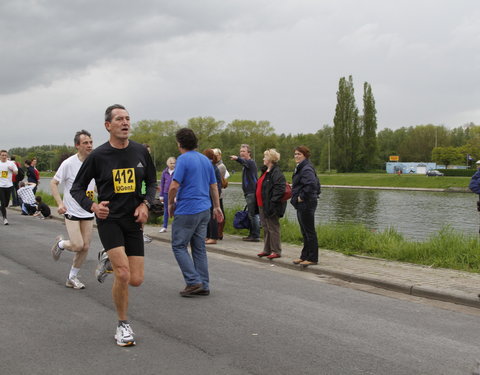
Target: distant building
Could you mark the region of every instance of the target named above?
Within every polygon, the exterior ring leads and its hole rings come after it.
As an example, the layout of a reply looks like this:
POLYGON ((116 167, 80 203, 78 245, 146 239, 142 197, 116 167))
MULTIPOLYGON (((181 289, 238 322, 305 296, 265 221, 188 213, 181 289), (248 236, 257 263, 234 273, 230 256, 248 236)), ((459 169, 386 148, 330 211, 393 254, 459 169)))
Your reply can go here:
POLYGON ((425 175, 429 171, 438 168, 436 163, 411 162, 410 162, 386 162, 386 172, 390 174, 402 173, 403 174, 420 174, 425 175))

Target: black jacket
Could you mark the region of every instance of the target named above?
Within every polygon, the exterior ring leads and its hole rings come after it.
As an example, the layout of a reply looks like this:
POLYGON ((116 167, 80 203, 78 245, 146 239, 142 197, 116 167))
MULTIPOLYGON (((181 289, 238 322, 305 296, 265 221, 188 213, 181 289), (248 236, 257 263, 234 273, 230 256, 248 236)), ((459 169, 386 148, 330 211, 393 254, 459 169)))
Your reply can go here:
POLYGON ((281 201, 285 191, 286 180, 278 165, 274 164, 270 172, 266 172, 266 167, 262 168, 262 175, 265 174, 262 186, 262 196, 264 213, 266 217, 270 217, 274 216, 283 217, 286 209, 286 202, 281 201))
POLYGON ((291 203, 296 209, 298 205, 298 196, 306 203, 316 201, 321 191, 320 182, 316 174, 316 172, 311 162, 307 159, 298 164, 292 177, 292 192, 291 203))
POLYGON ((248 160, 238 157, 237 162, 243 166, 242 177, 242 189, 245 195, 255 193, 256 184, 258 179, 257 167, 255 162, 252 158, 248 160))

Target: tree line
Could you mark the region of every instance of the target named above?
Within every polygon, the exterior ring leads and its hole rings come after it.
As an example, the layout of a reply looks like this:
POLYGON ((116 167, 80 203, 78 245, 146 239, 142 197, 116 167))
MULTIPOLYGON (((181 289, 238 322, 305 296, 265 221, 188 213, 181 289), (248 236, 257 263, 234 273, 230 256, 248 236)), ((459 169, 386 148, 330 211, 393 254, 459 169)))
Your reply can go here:
MULTIPOLYGON (((173 120, 142 120, 133 124, 131 139, 141 143, 149 144, 157 170, 162 170, 168 157, 178 155, 175 134, 178 129, 185 127, 192 128, 199 138, 199 151, 209 148, 221 148, 226 167, 233 171, 241 169, 239 164, 230 160, 229 155, 237 155, 241 144, 249 144, 252 149, 253 157, 260 167, 263 163, 263 153, 266 149, 275 148, 281 154, 280 167, 286 171, 293 171, 295 164, 293 158, 293 151, 296 146, 304 145, 310 148, 312 152, 311 160, 319 171, 355 172, 385 169, 385 164, 391 155, 398 155, 402 162, 434 162, 445 165, 465 165, 469 155, 471 160, 480 160, 480 126, 471 123, 451 129, 441 125, 426 124, 399 128, 395 130, 387 128, 377 132, 377 125, 375 101, 371 85, 365 81, 363 88, 363 109, 361 115, 355 103, 353 77, 340 77, 333 125, 321 125, 316 133, 276 134, 269 121, 262 121, 235 119, 229 123, 210 117, 197 117, 189 119, 185 125, 173 120)), ((56 170, 61 162, 76 151, 73 147, 65 146, 47 145, 27 148, 12 148, 8 152, 22 162, 35 156, 38 160, 37 168, 41 170, 56 170)), ((292 124, 292 129, 302 129, 302 124, 292 124)))

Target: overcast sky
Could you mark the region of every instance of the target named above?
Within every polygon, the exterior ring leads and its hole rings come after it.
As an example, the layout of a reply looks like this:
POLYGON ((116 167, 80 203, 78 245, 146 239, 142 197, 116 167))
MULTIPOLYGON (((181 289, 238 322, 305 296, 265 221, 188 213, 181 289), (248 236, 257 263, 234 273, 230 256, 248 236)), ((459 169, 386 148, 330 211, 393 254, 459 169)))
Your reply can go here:
POLYGON ((229 122, 235 119, 269 120, 277 133, 309 133, 333 122, 339 78, 353 75, 358 110, 363 111, 362 94, 365 80, 371 84, 376 102, 378 129, 433 123, 453 128, 469 122, 480 123, 480 0, 227 0, 69 0, 2 0, 0 4, 0 89, 1 127, 0 148, 24 147, 47 144, 71 144, 74 132, 83 128, 92 132, 96 145, 105 142, 108 135, 103 126, 103 116, 106 106, 115 103, 125 104, 134 122, 144 119, 175 120, 184 125, 190 117, 209 116, 229 122))

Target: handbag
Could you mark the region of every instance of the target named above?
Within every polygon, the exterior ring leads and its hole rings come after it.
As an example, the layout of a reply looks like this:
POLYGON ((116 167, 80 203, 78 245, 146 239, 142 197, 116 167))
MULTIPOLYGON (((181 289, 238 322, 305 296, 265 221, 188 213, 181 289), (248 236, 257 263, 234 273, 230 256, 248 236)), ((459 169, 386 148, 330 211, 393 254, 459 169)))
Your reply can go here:
POLYGON ((287 201, 291 198, 292 194, 292 190, 291 185, 286 182, 286 187, 284 195, 282 197, 282 202, 287 201))
POLYGON ((250 229, 250 220, 248 216, 248 211, 246 211, 247 206, 245 206, 244 210, 240 211, 237 211, 234 216, 233 225, 235 229, 250 229))

